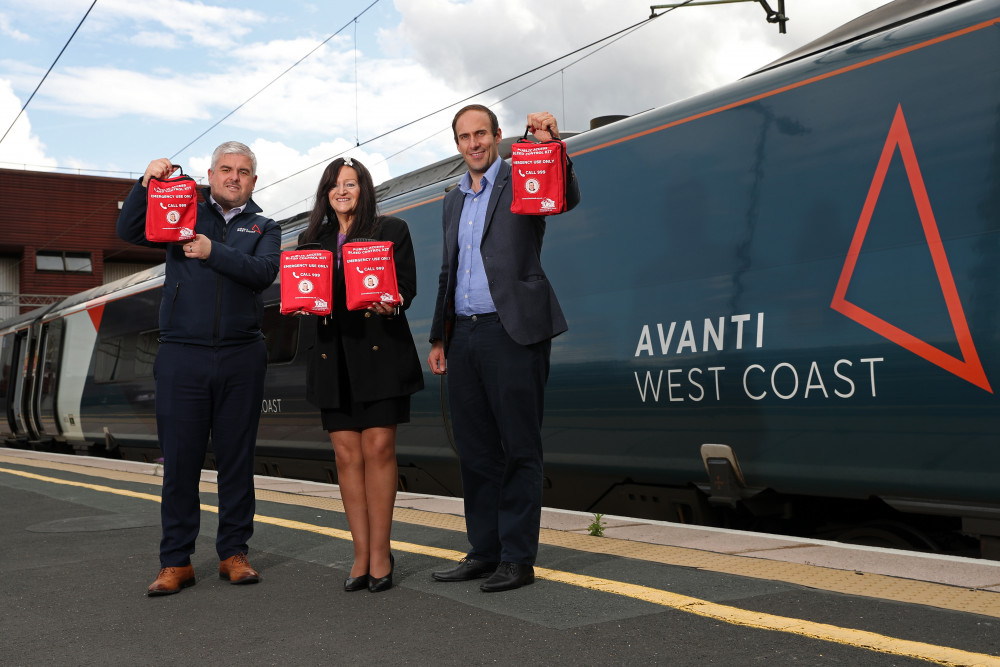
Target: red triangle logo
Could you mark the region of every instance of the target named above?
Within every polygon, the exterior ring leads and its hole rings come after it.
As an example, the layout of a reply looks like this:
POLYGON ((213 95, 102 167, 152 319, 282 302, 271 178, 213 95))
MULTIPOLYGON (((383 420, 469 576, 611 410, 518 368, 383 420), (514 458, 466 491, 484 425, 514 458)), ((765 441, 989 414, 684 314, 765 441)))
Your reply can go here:
POLYGON ((897 109, 886 141, 831 303, 831 308, 916 355, 985 390, 992 393, 972 338, 929 200, 906 122, 900 105, 897 109), (865 237, 892 158, 898 147, 901 156, 953 329, 963 358, 959 359, 933 346, 846 300, 846 293, 860 254, 865 237))
POLYGON ((93 323, 95 330, 99 330, 100 324, 103 316, 104 306, 106 304, 102 303, 100 305, 92 307, 87 311, 93 323))

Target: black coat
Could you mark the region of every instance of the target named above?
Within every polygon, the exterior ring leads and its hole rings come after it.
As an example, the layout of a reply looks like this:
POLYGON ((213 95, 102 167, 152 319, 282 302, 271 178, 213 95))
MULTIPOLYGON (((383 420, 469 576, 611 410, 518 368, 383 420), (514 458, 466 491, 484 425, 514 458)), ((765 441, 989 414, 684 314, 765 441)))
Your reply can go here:
MULTIPOLYGON (((332 314, 327 317, 309 316, 309 325, 315 328, 313 342, 307 349, 307 400, 321 409, 340 408, 340 374, 346 373, 354 402, 365 402, 412 394, 424 387, 421 365, 405 314, 416 295, 416 269, 412 243, 406 222, 399 218, 387 216, 380 218, 381 225, 376 240, 392 241, 398 288, 404 302, 396 315, 384 317, 367 310, 347 311, 343 267, 338 268, 334 274, 332 314), (340 368, 340 347, 343 351, 346 368, 340 368)), ((317 241, 323 248, 336 254, 338 225, 328 223, 323 226, 317 241)))

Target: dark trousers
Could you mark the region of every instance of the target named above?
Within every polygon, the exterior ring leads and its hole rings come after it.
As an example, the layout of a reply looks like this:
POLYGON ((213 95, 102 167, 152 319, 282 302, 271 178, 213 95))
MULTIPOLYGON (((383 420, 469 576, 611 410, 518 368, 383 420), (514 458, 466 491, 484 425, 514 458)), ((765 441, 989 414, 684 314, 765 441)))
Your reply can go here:
POLYGON ((261 408, 266 367, 266 348, 263 340, 246 344, 216 347, 170 343, 161 344, 154 364, 157 429, 164 460, 164 473, 161 508, 162 538, 160 548, 161 567, 189 565, 200 526, 199 481, 210 437, 218 469, 219 514, 216 547, 220 560, 248 550, 247 543, 252 533, 255 508, 254 481, 254 451, 261 408))
POLYGON ((447 357, 449 402, 455 439, 460 459, 468 539, 472 547, 468 557, 476 560, 509 562, 533 565, 537 556, 543 483, 543 462, 541 428, 544 406, 544 392, 549 370, 550 340, 524 347, 511 339, 495 314, 457 321, 447 357))

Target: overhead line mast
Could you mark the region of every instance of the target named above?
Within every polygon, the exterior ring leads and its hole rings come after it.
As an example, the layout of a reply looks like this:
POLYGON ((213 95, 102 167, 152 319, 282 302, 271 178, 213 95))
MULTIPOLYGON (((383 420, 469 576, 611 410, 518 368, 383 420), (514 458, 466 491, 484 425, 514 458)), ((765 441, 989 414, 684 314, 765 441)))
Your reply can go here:
POLYGON ((677 3, 654 5, 650 6, 651 12, 650 18, 657 17, 656 10, 661 9, 673 9, 684 6, 689 7, 704 5, 727 4, 741 2, 756 2, 762 6, 766 13, 766 22, 778 24, 780 33, 785 35, 788 18, 785 13, 784 0, 777 0, 778 7, 777 11, 773 10, 770 6, 767 0, 697 0, 681 3, 677 3))

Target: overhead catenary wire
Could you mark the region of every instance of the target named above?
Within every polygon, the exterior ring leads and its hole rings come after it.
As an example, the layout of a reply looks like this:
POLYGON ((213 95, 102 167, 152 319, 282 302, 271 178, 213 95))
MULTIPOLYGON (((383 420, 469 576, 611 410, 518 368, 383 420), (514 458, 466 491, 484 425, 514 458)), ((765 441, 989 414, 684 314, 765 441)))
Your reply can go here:
MULTIPOLYGON (((357 143, 356 147, 364 146, 420 122, 477 97, 551 65, 597 45, 622 35, 628 34, 682 6, 695 0, 685 0, 682 4, 633 24, 535 67, 440 108, 361 142, 357 143)), ((349 151, 349 149, 303 168, 256 190, 258 192, 283 182, 339 157, 349 151)))
MULTIPOLYGON (((491 105, 499 104, 537 85, 558 74, 562 76, 565 70, 594 55, 647 24, 648 20, 635 25, 629 30, 619 32, 615 38, 552 73, 542 77, 504 96, 493 101, 491 105)), ((385 157, 382 161, 375 164, 387 161, 443 132, 449 131, 451 127, 445 127, 385 157)), ((565 103, 563 99, 563 118, 566 118, 565 103)))
MULTIPOLYGON (((483 91, 487 92, 543 68, 552 63, 580 52, 603 41, 607 42, 556 71, 540 78, 494 101, 490 104, 498 104, 511 98, 558 74, 562 75, 565 70, 606 48, 647 24, 659 14, 584 46, 547 63, 534 68, 483 91)), ((449 125, 385 157, 374 164, 381 164, 450 129, 449 125)), ((271 186, 314 168, 343 155, 352 149, 347 149, 327 159, 312 165, 257 190, 261 191, 271 186)), ((421 118, 364 142, 369 143, 442 111, 455 106, 472 98, 470 97, 459 101, 421 118)), ((271 215, 275 215, 312 199, 312 196, 286 205, 271 215)), ((681 6, 688 4, 694 0, 686 0, 681 6)), ((668 13, 674 9, 669 9, 661 14, 668 13)), ((565 118, 565 108, 562 116, 565 118)), ((477 93, 474 97, 483 93, 477 93)))
POLYGON ((34 90, 2 137, 0 137, 0 143, 2 143, 21 116, 34 97, 65 51, 96 4, 97 0, 94 0, 52 63, 45 74, 39 82, 34 90))
MULTIPOLYGON (((169 157, 173 160, 178 155, 206 135, 231 116, 304 61, 323 46, 346 29, 352 23, 356 24, 357 20, 381 0, 373 0, 370 4, 350 21, 328 37, 256 92, 237 106, 184 146, 169 157)), ((355 52, 357 47, 355 38, 355 52)))

